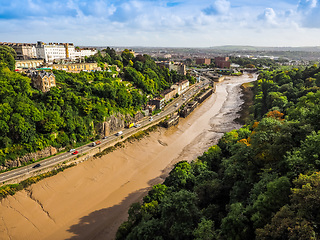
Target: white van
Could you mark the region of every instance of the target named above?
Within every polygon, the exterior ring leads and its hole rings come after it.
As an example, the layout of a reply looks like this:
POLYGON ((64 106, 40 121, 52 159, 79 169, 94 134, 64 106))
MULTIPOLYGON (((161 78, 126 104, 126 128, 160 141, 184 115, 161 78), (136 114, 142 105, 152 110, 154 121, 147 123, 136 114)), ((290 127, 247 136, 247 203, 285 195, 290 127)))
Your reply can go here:
POLYGON ((119 136, 123 134, 123 133, 124 132, 120 131, 116 133, 116 136, 119 136))

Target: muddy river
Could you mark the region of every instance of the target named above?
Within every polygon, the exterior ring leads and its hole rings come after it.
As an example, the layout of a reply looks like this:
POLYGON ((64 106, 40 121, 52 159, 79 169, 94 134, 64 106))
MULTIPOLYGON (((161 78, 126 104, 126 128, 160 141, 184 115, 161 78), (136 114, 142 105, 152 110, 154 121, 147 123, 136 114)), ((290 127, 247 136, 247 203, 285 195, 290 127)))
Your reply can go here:
POLYGON ((242 127, 234 121, 242 103, 240 85, 245 82, 254 81, 257 76, 244 75, 240 77, 231 77, 223 82, 217 84, 215 93, 204 102, 191 114, 185 119, 180 120, 179 125, 166 129, 160 128, 142 140, 126 144, 126 146, 100 158, 84 162, 57 175, 43 180, 26 189, 4 199, 0 203, 0 239, 21 239, 25 240, 48 239, 52 240, 61 239, 114 239, 117 228, 127 217, 127 210, 132 203, 141 200, 151 186, 162 182, 174 163, 183 160, 192 161, 217 142, 224 132, 242 127))

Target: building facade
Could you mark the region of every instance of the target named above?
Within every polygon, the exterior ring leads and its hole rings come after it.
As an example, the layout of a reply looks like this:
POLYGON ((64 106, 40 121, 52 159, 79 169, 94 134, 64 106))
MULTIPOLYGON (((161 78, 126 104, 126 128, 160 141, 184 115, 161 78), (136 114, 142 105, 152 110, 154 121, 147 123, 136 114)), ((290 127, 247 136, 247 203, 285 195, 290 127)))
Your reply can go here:
POLYGON ((167 102, 171 99, 175 97, 178 92, 177 89, 172 88, 164 90, 161 94, 164 98, 164 101, 167 102))
POLYGON ((215 66, 218 68, 230 68, 231 63, 229 61, 229 57, 215 57, 215 66))
POLYGON ((48 67, 50 67, 53 69, 59 70, 63 70, 69 72, 79 73, 81 71, 101 71, 101 69, 102 68, 98 67, 98 63, 68 63, 64 64, 56 64, 48 65, 48 67))
POLYGON ((159 62, 161 61, 155 63, 160 67, 164 67, 169 69, 169 71, 173 70, 182 75, 186 75, 186 68, 185 64, 179 62, 178 64, 178 62, 164 61, 159 62))
POLYGON ((173 70, 182 75, 186 75, 186 68, 185 64, 181 63, 174 63, 170 62, 169 65, 169 69, 170 71, 173 70))
POLYGON ((44 64, 44 60, 42 59, 40 60, 16 60, 16 69, 21 70, 19 69, 28 68, 37 68, 43 65, 44 64))
POLYGON ((36 45, 36 53, 38 58, 45 59, 46 62, 49 63, 56 61, 63 60, 75 60, 84 59, 85 56, 91 56, 97 53, 97 50, 93 48, 75 48, 74 44, 72 43, 52 43, 46 44, 40 41, 38 41, 36 45))
POLYGON ((30 71, 28 74, 28 75, 31 79, 33 87, 39 90, 39 91, 46 92, 50 91, 50 88, 56 86, 55 77, 55 76, 53 73, 44 71, 30 71))
POLYGON ((94 48, 76 48, 74 53, 73 55, 73 59, 77 60, 78 59, 85 59, 83 58, 88 57, 96 54, 97 52, 98 51, 94 48))
POLYGON ((18 43, 0 42, 0 45, 8 46, 13 48, 17 53, 16 60, 42 59, 44 59, 46 63, 50 63, 55 61, 64 60, 70 60, 70 61, 82 59, 86 56, 88 57, 93 55, 97 53, 97 50, 94 48, 75 48, 74 43, 51 43, 47 44, 39 41, 35 44, 25 43, 18 43))
POLYGON ((164 107, 165 99, 165 98, 164 98, 159 97, 155 98, 151 100, 150 99, 150 104, 153 105, 155 105, 157 109, 162 109, 164 107))
POLYGON ((185 92, 189 87, 189 82, 188 80, 184 80, 184 81, 179 82, 171 86, 172 89, 176 89, 178 94, 180 95, 184 93, 182 92, 185 92))
POLYGON ((210 65, 211 63, 211 59, 203 58, 197 58, 196 60, 196 64, 199 65, 203 64, 210 65))
POLYGON ((38 41, 36 45, 36 51, 38 58, 44 59, 46 63, 51 62, 52 62, 56 60, 68 59, 72 59, 72 56, 74 56, 75 48, 73 44, 71 43, 52 43, 46 44, 42 42, 38 41))
POLYGON ((24 43, 16 43, 0 42, 0 45, 3 45, 8 46, 14 49, 17 55, 16 56, 16 60, 24 60, 33 59, 37 58, 35 45, 34 44, 24 43))

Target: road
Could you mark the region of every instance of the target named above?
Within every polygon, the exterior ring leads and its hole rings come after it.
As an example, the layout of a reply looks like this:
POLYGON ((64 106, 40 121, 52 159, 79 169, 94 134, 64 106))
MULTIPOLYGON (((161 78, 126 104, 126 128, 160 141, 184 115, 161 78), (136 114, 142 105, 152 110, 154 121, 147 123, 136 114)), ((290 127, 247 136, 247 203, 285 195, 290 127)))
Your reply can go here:
MULTIPOLYGON (((138 122, 140 125, 139 129, 134 127, 127 129, 127 128, 122 130, 123 133, 122 136, 129 136, 139 131, 143 128, 149 125, 153 125, 159 122, 169 115, 173 113, 178 110, 181 106, 207 85, 211 83, 211 81, 203 76, 202 77, 203 81, 200 82, 191 87, 182 95, 175 99, 166 106, 158 115, 153 115, 152 120, 148 117, 145 117, 142 121, 138 122)), ((18 178, 19 178, 27 174, 34 173, 39 171, 56 165, 63 162, 70 160, 76 156, 69 152, 65 152, 59 154, 29 165, 25 166, 6 172, 0 174, 0 182, 4 182, 18 178), (40 167, 36 167, 39 163, 40 167)), ((121 141, 121 136, 111 135, 104 139, 100 139, 102 145, 113 143, 114 144, 119 141, 121 141)), ((75 149, 78 153, 80 155, 84 154, 91 150, 95 148, 99 148, 101 145, 98 145, 94 147, 89 144, 87 144, 75 149)))

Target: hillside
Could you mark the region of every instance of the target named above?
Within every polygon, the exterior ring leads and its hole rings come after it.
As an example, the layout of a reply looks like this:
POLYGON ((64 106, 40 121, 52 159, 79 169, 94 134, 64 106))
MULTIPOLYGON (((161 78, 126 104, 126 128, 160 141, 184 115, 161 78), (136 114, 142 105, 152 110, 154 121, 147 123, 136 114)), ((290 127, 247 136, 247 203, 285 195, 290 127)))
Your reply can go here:
POLYGON ((135 57, 127 48, 119 55, 112 49, 108 48, 94 56, 85 59, 89 62, 97 62, 105 71, 70 73, 54 70, 57 86, 52 88, 49 92, 44 93, 32 87, 30 78, 23 74, 14 72, 14 59, 10 48, 0 48, 0 55, 0 170, 6 170, 33 162, 37 160, 30 154, 25 158, 26 154, 40 151, 40 153, 51 151, 67 150, 104 136, 100 125, 112 117, 118 118, 121 124, 113 126, 113 131, 123 127, 124 123, 131 121, 135 114, 140 111, 150 98, 158 95, 173 84, 187 77, 192 83, 194 79, 189 76, 180 75, 174 71, 158 67, 149 55, 139 55, 135 57))

